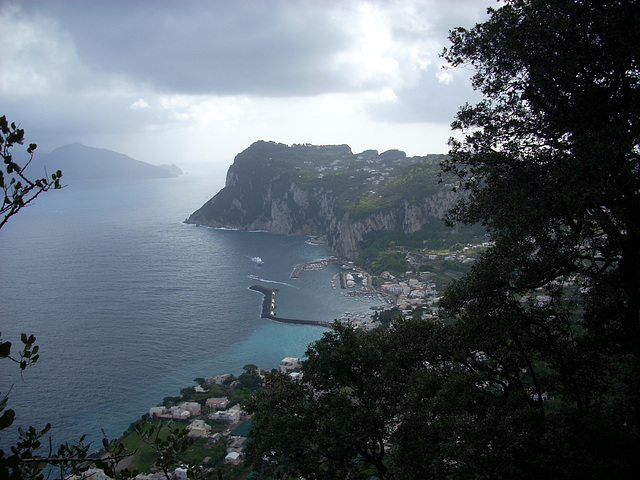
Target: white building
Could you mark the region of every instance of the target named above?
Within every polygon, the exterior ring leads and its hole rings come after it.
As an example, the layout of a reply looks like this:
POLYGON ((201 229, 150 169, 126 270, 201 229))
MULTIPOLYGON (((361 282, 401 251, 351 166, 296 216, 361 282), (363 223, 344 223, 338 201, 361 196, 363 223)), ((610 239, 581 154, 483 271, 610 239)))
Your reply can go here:
POLYGON ((186 420, 191 416, 191 412, 182 408, 181 406, 172 406, 163 416, 167 416, 174 419, 182 420, 186 420))
POLYGON ((211 415, 210 418, 226 422, 233 423, 239 421, 242 413, 240 405, 235 405, 227 410, 222 411, 218 411, 211 415))
POLYGON ((231 464, 236 465, 240 464, 241 454, 237 452, 231 452, 226 455, 225 460, 226 463, 230 463, 231 464))
POLYGON ((204 420, 196 419, 190 424, 186 427, 189 431, 188 435, 192 437, 203 437, 208 436, 211 430, 211 426, 205 423, 204 420))
POLYGON ((152 417, 158 417, 165 413, 166 412, 166 408, 164 407, 151 407, 149 411, 149 416, 152 417))
POLYGON ((229 400, 225 397, 214 397, 206 400, 206 406, 210 408, 219 409, 226 409, 229 403, 229 400))
POLYGON ((176 480, 188 480, 187 471, 187 470, 181 467, 177 467, 174 472, 173 477, 176 480))
POLYGON ((74 475, 67 478, 70 480, 113 480, 105 474, 103 470, 96 468, 91 468, 84 472, 80 475, 74 475))
POLYGON ((291 357, 286 357, 280 362, 279 369, 280 372, 286 372, 299 368, 300 364, 300 362, 299 358, 291 357))
POLYGON ((201 407, 199 403, 195 402, 182 402, 177 406, 184 410, 188 411, 191 415, 196 416, 200 415, 201 411, 201 407))

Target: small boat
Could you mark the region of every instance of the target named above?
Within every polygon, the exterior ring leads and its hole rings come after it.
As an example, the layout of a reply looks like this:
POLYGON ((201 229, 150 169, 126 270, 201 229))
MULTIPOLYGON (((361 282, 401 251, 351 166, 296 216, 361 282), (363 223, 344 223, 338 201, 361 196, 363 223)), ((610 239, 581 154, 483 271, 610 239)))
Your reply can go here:
POLYGON ((263 265, 264 263, 264 262, 260 257, 256 256, 251 258, 252 261, 259 265, 263 265))
POLYGON ((256 275, 249 275, 249 278, 253 280, 259 280, 260 278, 256 275))

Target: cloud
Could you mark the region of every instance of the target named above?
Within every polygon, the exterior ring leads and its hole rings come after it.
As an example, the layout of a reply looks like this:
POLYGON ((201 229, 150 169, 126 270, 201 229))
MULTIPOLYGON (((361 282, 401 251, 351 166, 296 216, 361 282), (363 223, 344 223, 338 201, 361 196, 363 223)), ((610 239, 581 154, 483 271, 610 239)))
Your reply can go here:
POLYGON ((151 107, 148 102, 144 99, 142 98, 138 98, 135 102, 130 105, 130 108, 133 110, 147 109, 151 107))
MULTIPOLYGON (((72 58, 99 76, 124 76, 130 83, 146 85, 163 93, 276 96, 303 96, 381 88, 406 82, 411 79, 413 71, 424 68, 436 60, 447 35, 439 26, 442 18, 446 18, 464 2, 465 10, 475 12, 481 9, 468 6, 483 4, 477 0, 444 2, 429 0, 420 2, 290 1, 176 1, 94 2, 72 0, 63 2, 24 2, 14 7, 13 20, 26 24, 35 13, 49 22, 47 26, 38 25, 42 40, 54 38, 53 46, 64 41, 72 58)), ((47 52, 47 58, 62 60, 63 44, 57 51, 47 52)))
POLYGON ((20 10, 17 6, 7 4, 0 12, 0 43, 3 47, 3 54, 0 58, 0 91, 17 95, 39 92, 45 93, 55 91, 72 82, 73 78, 66 73, 80 70, 71 39, 57 28, 54 19, 38 17, 29 20, 22 18, 20 10))
MULTIPOLYGON (((377 148, 380 132, 393 131, 398 141, 410 142, 400 129, 414 134, 421 128, 445 133, 458 107, 471 97, 467 71, 442 71, 439 55, 445 45, 448 30, 458 25, 472 26, 494 0, 369 0, 287 0, 97 1, 69 0, 62 2, 8 0, 0 4, 0 40, 4 48, 0 61, 0 100, 4 114, 18 121, 44 145, 53 148, 76 140, 91 145, 145 154, 156 148, 158 156, 177 149, 167 145, 174 131, 189 142, 190 155, 199 156, 195 148, 207 149, 215 137, 216 149, 247 147, 242 143, 262 139, 286 142, 351 143, 349 138, 372 139, 368 148, 377 148)), ((446 135, 434 143, 434 135, 424 135, 423 153, 444 149, 446 135)))
POLYGON ((180 2, 171 1, 101 2, 67 1, 63 2, 29 2, 19 10, 22 17, 29 17, 33 9, 54 17, 63 31, 73 40, 79 60, 90 68, 104 75, 125 75, 131 82, 147 84, 164 93, 214 94, 221 95, 248 94, 272 96, 313 94, 348 87, 348 72, 326 68, 336 53, 342 51, 353 37, 321 3, 248 1, 180 2))
POLYGON ((419 72, 419 78, 410 84, 394 90, 393 95, 376 102, 369 102, 366 107, 369 117, 378 121, 405 123, 425 122, 450 124, 453 120, 460 107, 466 103, 474 103, 480 99, 480 95, 471 88, 469 80, 470 72, 460 71, 446 71, 436 66, 419 72))

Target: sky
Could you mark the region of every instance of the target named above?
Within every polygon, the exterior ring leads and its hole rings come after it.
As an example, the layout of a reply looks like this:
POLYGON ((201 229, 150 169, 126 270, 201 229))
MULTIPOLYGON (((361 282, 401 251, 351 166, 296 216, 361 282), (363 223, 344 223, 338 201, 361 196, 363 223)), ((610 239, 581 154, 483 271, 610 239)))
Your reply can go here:
POLYGON ((470 87, 468 68, 449 69, 441 57, 450 29, 460 26, 470 28, 487 18, 487 6, 498 6, 495 0, 180 0, 22 0, 0 0, 0 113, 25 129, 27 141, 37 143, 39 155, 73 142, 116 151, 152 164, 176 164, 185 170, 227 169, 235 155, 259 139, 283 143, 348 144, 355 153, 368 149, 385 150, 397 148, 411 156, 446 152, 451 123, 460 105, 477 102, 479 94, 470 87))

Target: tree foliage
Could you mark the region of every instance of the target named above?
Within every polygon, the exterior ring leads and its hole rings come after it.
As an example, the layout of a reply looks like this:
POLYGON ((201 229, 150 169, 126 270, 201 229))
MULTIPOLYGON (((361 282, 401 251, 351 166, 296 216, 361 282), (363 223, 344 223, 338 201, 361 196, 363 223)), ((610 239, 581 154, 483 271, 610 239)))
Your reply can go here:
MULTIPOLYGON (((253 396, 245 406, 245 410, 255 414, 246 459, 258 470, 275 478, 298 477, 316 479, 370 478, 373 474, 382 479, 389 477, 386 459, 392 436, 397 424, 397 404, 402 395, 402 379, 404 370, 392 353, 401 351, 388 344, 396 339, 387 328, 364 332, 336 323, 333 330, 311 345, 301 368, 302 380, 295 380, 285 374, 274 374, 269 377, 266 390, 253 396)), ((409 356, 410 352, 404 351, 403 355, 409 356)))
POLYGON ((461 338, 472 332, 465 342, 499 366, 505 389, 523 388, 539 401, 538 436, 540 467, 557 476, 583 478, 623 477, 638 469, 633 451, 638 452, 640 323, 640 113, 639 4, 635 1, 549 1, 511 1, 491 14, 490 20, 470 30, 459 29, 451 33, 452 46, 444 54, 453 65, 473 65, 473 83, 486 97, 479 104, 462 108, 453 126, 466 134, 462 141, 452 140, 451 158, 443 163, 445 172, 457 175, 461 189, 468 191, 449 218, 468 223, 483 222, 495 243, 465 278, 448 289, 443 304, 450 316, 456 316, 461 338))
POLYGON ((469 64, 476 68, 473 83, 486 97, 480 104, 462 108, 453 127, 467 132, 463 141, 452 141, 451 158, 444 163, 445 171, 458 176, 460 186, 469 193, 451 214, 452 220, 485 223, 495 244, 465 278, 448 291, 443 305, 468 329, 479 330, 473 344, 490 356, 493 348, 511 345, 507 352, 527 373, 536 395, 552 391, 558 408, 543 408, 547 440, 559 446, 553 452, 580 463, 583 475, 599 477, 620 469, 628 473, 634 465, 628 451, 638 448, 640 323, 640 99, 639 31, 640 5, 635 1, 542 1, 511 1, 493 13, 489 21, 471 30, 458 29, 451 34, 452 47, 444 54, 453 65, 469 64))
MULTIPOLYGON (((0 170, 0 187, 2 191, 2 203, 0 207, 0 229, 5 226, 8 220, 25 206, 34 201, 40 194, 49 190, 61 188, 60 181, 62 174, 59 170, 49 177, 32 179, 27 176, 26 170, 32 159, 36 144, 30 144, 26 151, 30 158, 22 166, 13 157, 12 149, 16 146, 24 144, 24 130, 19 128, 15 123, 9 123, 4 115, 0 119, 0 155, 3 161, 3 166, 0 170)), ((30 427, 26 430, 19 429, 19 439, 9 452, 0 451, 0 477, 5 478, 40 478, 42 467, 38 462, 23 461, 34 456, 33 452, 41 446, 41 439, 52 427, 48 424, 41 430, 30 427)), ((17 364, 22 372, 39 360, 39 348, 36 344, 36 336, 23 333, 20 339, 23 347, 16 353, 12 353, 12 341, 3 340, 0 333, 0 359, 7 360, 17 364)), ((51 454, 59 468, 64 471, 66 463, 62 460, 72 451, 76 458, 84 457, 86 453, 81 441, 74 449, 66 445, 61 445, 56 455, 51 454)), ((5 394, 0 400, 0 432, 14 424, 15 411, 8 407, 9 394, 5 394)))
POLYGON ((4 226, 10 217, 18 213, 20 209, 34 201, 40 194, 49 190, 61 188, 60 181, 62 174, 60 170, 48 176, 45 171, 45 176, 33 179, 28 177, 26 170, 30 163, 37 145, 32 143, 27 149, 28 159, 23 166, 13 159, 12 147, 24 144, 24 130, 19 128, 15 123, 9 123, 4 115, 0 119, 0 153, 4 164, 0 172, 0 187, 3 192, 2 204, 0 208, 0 229, 4 226))
MULTIPOLYGON (((456 176, 456 187, 466 192, 449 216, 450 222, 483 223, 493 243, 465 276, 448 288, 441 302, 441 323, 394 320, 390 329, 377 334, 336 330, 311 347, 303 366, 304 382, 279 379, 288 389, 267 390, 253 404, 257 426, 252 449, 255 463, 266 453, 268 472, 313 477, 339 451, 343 460, 375 468, 355 447, 371 436, 370 424, 381 426, 385 454, 375 472, 381 478, 554 478, 558 479, 635 478, 638 471, 640 400, 640 88, 640 2, 628 0, 508 0, 499 8, 490 10, 490 19, 470 29, 454 29, 444 56, 453 65, 474 68, 473 85, 484 94, 484 101, 462 107, 452 127, 463 132, 460 140, 452 140, 450 157, 443 162, 443 174, 456 176), (283 430, 286 418, 294 421, 305 435, 283 430), (316 464, 301 471, 290 455, 316 464), (285 403, 290 394, 297 402, 285 403), (320 437, 305 433, 323 431, 320 437)), ((369 473, 362 465, 350 478, 369 473)))

